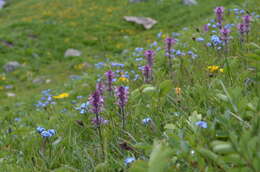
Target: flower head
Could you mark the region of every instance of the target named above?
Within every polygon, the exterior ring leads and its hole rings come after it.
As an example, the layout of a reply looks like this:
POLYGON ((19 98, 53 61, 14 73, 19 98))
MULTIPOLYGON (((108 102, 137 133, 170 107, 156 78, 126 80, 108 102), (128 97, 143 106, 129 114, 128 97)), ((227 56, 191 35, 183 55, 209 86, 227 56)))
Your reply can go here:
POLYGON ((205 32, 208 32, 209 30, 209 25, 207 24, 205 24, 203 28, 205 32))
POLYGON ((128 91, 128 87, 120 86, 116 88, 116 93, 115 91, 117 99, 117 104, 121 107, 119 108, 123 108, 126 104, 128 100, 128 96, 129 92, 128 91))
POLYGON ((91 121, 91 123, 95 126, 99 126, 103 124, 106 124, 110 121, 106 120, 100 116, 99 115, 97 119, 97 117, 93 117, 91 121))
POLYGON ((105 73, 105 74, 107 78, 108 90, 108 91, 112 91, 112 84, 114 76, 114 72, 113 72, 110 70, 105 73))
POLYGON ((104 82, 99 81, 101 82, 98 82, 96 85, 96 89, 101 93, 99 94, 103 95, 105 87, 106 86, 102 83, 104 82))
POLYGON ((176 43, 176 40, 173 38, 169 37, 165 39, 166 49, 168 51, 170 51, 171 47, 176 43))
POLYGON ((175 93, 178 95, 182 94, 181 93, 181 88, 177 87, 175 89, 175 93))
POLYGON ((229 35, 231 31, 229 30, 231 29, 224 28, 220 30, 221 34, 222 34, 221 39, 225 41, 229 40, 229 35))
POLYGON ((243 23, 241 23, 237 25, 237 28, 241 35, 243 35, 246 31, 246 25, 243 23))
POLYGON ((216 7, 214 11, 215 13, 218 24, 221 25, 223 20, 224 12, 224 7, 220 6, 221 7, 216 7))
POLYGON ((155 53, 153 50, 146 50, 144 53, 145 56, 147 60, 148 64, 148 65, 153 66, 153 61, 155 53))
POLYGON ((124 161, 126 165, 128 165, 132 163, 136 160, 135 157, 129 157, 124 160, 124 161))
POLYGON ((89 97, 89 102, 92 107, 91 106, 91 111, 96 114, 100 113, 102 110, 102 109, 104 102, 103 97, 100 92, 99 90, 95 90, 93 94, 89 97))
POLYGON ((152 72, 152 70, 151 66, 147 65, 146 64, 143 68, 143 73, 145 81, 145 82, 149 82, 151 78, 152 72))
POLYGON ((146 117, 148 118, 144 118, 142 121, 142 123, 146 125, 150 123, 152 120, 150 117, 146 117))
POLYGON ((44 130, 45 132, 45 128, 39 126, 39 127, 36 128, 36 129, 39 134, 43 132, 44 130))
POLYGON ((199 121, 195 123, 196 125, 202 128, 207 128, 208 127, 206 122, 204 121, 199 121))
POLYGON ((67 93, 62 93, 56 96, 53 96, 53 98, 57 99, 61 99, 69 97, 69 94, 67 93))

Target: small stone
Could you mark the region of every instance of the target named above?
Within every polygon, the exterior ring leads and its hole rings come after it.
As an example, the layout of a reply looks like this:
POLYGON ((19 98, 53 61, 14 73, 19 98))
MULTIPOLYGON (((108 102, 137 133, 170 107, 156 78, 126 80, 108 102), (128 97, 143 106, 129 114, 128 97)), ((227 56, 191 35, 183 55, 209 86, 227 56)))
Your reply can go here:
POLYGON ((78 50, 74 49, 70 49, 66 50, 66 51, 64 55, 66 57, 72 57, 81 56, 82 54, 82 52, 78 50))
POLYGON ((195 0, 183 0, 183 4, 186 5, 197 5, 197 1, 195 0))
POLYGON ((12 61, 8 62, 8 63, 4 65, 4 68, 5 72, 10 73, 8 72, 12 72, 21 66, 21 64, 19 62, 15 61, 12 61))
POLYGON ((35 79, 32 81, 34 84, 43 84, 45 81, 44 77, 40 77, 35 79))
POLYGON ((6 93, 8 97, 15 97, 17 95, 14 93, 9 92, 7 93, 6 93))
POLYGON ((147 17, 143 17, 129 16, 124 16, 124 19, 129 22, 132 22, 138 24, 143 25, 146 30, 147 28, 147 30, 152 28, 154 24, 155 25, 157 22, 157 21, 151 18, 147 17))

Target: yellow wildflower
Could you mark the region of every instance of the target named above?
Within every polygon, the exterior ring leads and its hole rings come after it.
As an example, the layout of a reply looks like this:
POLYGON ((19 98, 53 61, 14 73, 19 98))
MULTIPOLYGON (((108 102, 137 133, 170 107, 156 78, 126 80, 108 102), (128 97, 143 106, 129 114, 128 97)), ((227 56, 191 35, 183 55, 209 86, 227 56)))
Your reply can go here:
POLYGON ((85 66, 85 64, 83 63, 79 64, 78 64, 73 67, 77 70, 82 70, 85 66))
POLYGON ((209 72, 213 73, 218 71, 220 68, 219 66, 211 65, 213 66, 208 66, 208 68, 209 72))
POLYGON ((6 79, 6 77, 2 75, 2 77, 0 74, 0 81, 5 81, 6 79))
POLYGON ((119 77, 118 81, 127 82, 129 82, 128 78, 121 76, 123 77, 119 77))
POLYGON ((225 69, 221 68, 218 70, 222 73, 225 71, 223 70, 225 69))
POLYGON ((58 99, 62 99, 70 96, 69 95, 68 93, 61 93, 60 95, 54 96, 53 97, 53 98, 58 99))
POLYGON ((179 95, 181 94, 181 88, 177 87, 175 89, 176 94, 179 95))

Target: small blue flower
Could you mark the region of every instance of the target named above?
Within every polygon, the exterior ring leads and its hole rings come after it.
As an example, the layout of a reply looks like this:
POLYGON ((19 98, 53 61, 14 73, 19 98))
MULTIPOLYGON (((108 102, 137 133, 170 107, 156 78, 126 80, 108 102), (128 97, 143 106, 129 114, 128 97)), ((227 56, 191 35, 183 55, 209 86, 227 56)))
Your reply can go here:
POLYGON ((208 46, 206 47, 211 47, 212 45, 212 44, 208 42, 206 45, 208 46))
POLYGON ((144 59, 142 58, 136 58, 135 61, 142 61, 144 59))
POLYGON ((177 50, 176 53, 177 56, 181 56, 182 54, 183 53, 179 50, 177 50))
POLYGON ((112 62, 110 63, 112 67, 124 67, 126 65, 119 63, 116 62, 112 62))
POLYGON ((143 48, 135 48, 135 52, 140 53, 145 49, 143 48))
POLYGON ((21 121, 21 118, 17 117, 15 119, 16 123, 17 122, 21 121))
POLYGON ((217 45, 222 43, 220 39, 217 35, 212 35, 211 40, 215 46, 216 45, 217 45))
POLYGON ((204 40, 204 38, 200 37, 195 39, 197 40, 195 41, 199 42, 203 42, 204 40))
POLYGON ((206 122, 204 121, 199 121, 195 123, 196 125, 202 128, 207 128, 208 127, 206 122))
POLYGON ((56 133, 56 131, 54 129, 50 129, 46 132, 48 132, 52 135, 50 136, 54 136, 56 133))
POLYGON ((52 134, 47 131, 44 131, 40 133, 43 138, 48 138, 52 136, 52 134))
POLYGON ((152 120, 149 116, 148 118, 144 118, 142 121, 142 123, 146 125, 150 123, 152 120))
POLYGON ((106 65, 105 64, 104 62, 100 62, 96 64, 95 63, 95 67, 98 69, 102 68, 106 65))
POLYGON ((161 38, 162 34, 162 32, 160 32, 157 34, 157 38, 161 38))
POLYGON ((124 161, 126 165, 133 163, 136 159, 134 158, 136 157, 129 157, 124 160, 124 161))
POLYGON ((37 127, 36 129, 38 133, 43 133, 41 132, 45 131, 45 128, 41 127, 37 127))

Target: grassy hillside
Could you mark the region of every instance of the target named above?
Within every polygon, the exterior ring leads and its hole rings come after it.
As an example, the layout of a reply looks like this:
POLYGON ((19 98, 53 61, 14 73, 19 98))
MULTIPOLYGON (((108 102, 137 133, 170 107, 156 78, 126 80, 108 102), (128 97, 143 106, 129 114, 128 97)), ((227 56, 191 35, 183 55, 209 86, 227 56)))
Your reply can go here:
POLYGON ((129 171, 133 172, 200 171, 236 171, 255 172, 260 171, 258 163, 260 160, 258 147, 260 143, 259 128, 260 117, 259 108, 259 65, 260 47, 259 26, 260 2, 253 0, 248 1, 240 0, 233 2, 228 0, 216 1, 200 0, 198 6, 184 6, 178 1, 167 0, 161 1, 150 0, 144 3, 129 3, 123 0, 100 0, 96 1, 84 0, 12 0, 8 6, 0 11, 0 67, 11 61, 18 61, 23 66, 13 72, 6 73, 0 68, 0 171, 129 171), (101 125, 93 125, 93 106, 89 105, 83 109, 84 103, 89 102, 89 98, 96 89, 96 84, 100 81, 106 85, 104 93, 104 106, 99 114, 109 123, 101 125), (233 24, 227 45, 215 44, 212 40, 213 35, 221 37, 220 30, 212 25, 216 24, 214 10, 216 6, 225 6, 224 25, 233 24), (109 69, 116 73, 113 87, 126 86, 129 90, 129 97, 123 112, 117 104, 117 96, 107 90, 106 73, 109 69), (140 26, 126 22, 122 18, 127 15, 152 17, 159 22, 150 30, 145 30, 140 26), (140 68, 147 63, 143 54, 148 49, 155 50, 152 81, 146 82, 140 68), (236 26, 248 12, 252 17, 249 34, 242 40, 236 26), (171 52, 175 57, 171 61, 171 66, 166 56, 164 38, 174 37, 177 41, 171 52), (74 48, 83 52, 83 56, 64 58, 64 52, 69 48, 74 48), (54 129, 56 133, 52 137, 42 136, 35 129, 40 126, 49 129, 54 129), (203 25, 210 23, 208 32, 203 31, 203 25))

